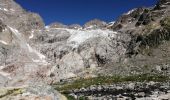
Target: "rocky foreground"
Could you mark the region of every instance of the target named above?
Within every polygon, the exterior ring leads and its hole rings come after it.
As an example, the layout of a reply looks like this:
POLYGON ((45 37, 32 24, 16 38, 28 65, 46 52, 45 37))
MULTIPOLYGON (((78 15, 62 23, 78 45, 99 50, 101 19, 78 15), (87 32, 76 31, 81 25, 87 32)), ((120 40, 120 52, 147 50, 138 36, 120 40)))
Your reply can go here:
MULTIPOLYGON (((67 98, 59 93, 64 91, 56 90, 52 86, 55 84, 72 81, 75 79, 87 79, 102 76, 124 76, 148 74, 158 76, 167 76, 166 81, 169 81, 170 69, 170 0, 159 0, 155 6, 148 8, 136 8, 122 15, 118 20, 108 23, 96 19, 88 22, 83 26, 76 24, 70 25, 66 25, 56 22, 46 26, 45 25, 42 18, 38 14, 26 11, 13 0, 0 0, 0 99, 9 100, 18 100, 22 99, 27 100, 44 100, 64 100, 67 98)), ((73 89, 67 90, 68 94, 74 97, 78 99, 79 96, 87 97, 90 99, 97 99, 101 100, 109 98, 116 99, 120 98, 125 99, 146 99, 150 100, 153 99, 164 100, 169 99, 169 82, 157 83, 158 80, 152 80, 153 82, 146 82, 142 78, 143 82, 137 84, 134 79, 132 83, 120 83, 116 85, 112 82, 113 85, 104 85, 88 84, 87 88, 80 87, 78 89, 73 89), (145 90, 149 89, 149 91, 145 90)))
POLYGON ((60 94, 55 90, 51 87, 44 84, 45 85, 34 85, 30 86, 14 87, 9 87, 5 88, 5 87, 0 89, 0 100, 67 100, 65 96, 64 98, 64 96, 60 94))
POLYGON ((69 92, 68 98, 70 95, 70 99, 71 97, 77 100, 113 100, 169 100, 170 98, 170 83, 168 82, 164 83, 160 82, 148 82, 150 83, 144 82, 131 82, 129 83, 123 83, 108 85, 94 85, 87 88, 83 88, 74 90, 69 92))
POLYGON ((94 78, 84 79, 80 79, 73 81, 68 82, 64 82, 53 85, 54 88, 66 96, 70 100, 117 100, 168 100, 170 99, 169 95, 170 89, 169 77, 164 75, 156 75, 144 74, 142 75, 123 76, 110 76, 104 77, 102 76, 94 78))

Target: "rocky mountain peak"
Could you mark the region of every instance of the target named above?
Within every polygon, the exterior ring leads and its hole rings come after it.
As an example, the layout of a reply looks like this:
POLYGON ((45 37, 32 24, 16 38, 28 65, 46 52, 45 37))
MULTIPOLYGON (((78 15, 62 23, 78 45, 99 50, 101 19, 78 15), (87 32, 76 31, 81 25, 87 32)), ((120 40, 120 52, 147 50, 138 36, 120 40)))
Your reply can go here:
POLYGON ((169 0, 159 0, 158 4, 163 5, 169 4, 170 2, 169 0))
POLYGON ((74 24, 67 26, 72 29, 82 29, 82 26, 78 24, 74 24))
POLYGON ((168 0, 159 0, 155 7, 155 9, 159 10, 167 8, 170 4, 170 1, 168 0))
POLYGON ((16 3, 15 2, 14 0, 0 0, 1 3, 0 6, 1 9, 0 10, 4 12, 8 12, 13 13, 11 12, 17 11, 19 14, 19 12, 23 12, 25 10, 23 9, 22 8, 22 7, 16 3))
POLYGON ((106 25, 107 23, 98 19, 94 19, 90 21, 86 23, 85 22, 84 28, 89 29, 102 28, 106 27, 106 25))
POLYGON ((51 23, 51 24, 47 26, 50 28, 67 28, 67 25, 65 25, 59 22, 53 22, 55 23, 51 23))

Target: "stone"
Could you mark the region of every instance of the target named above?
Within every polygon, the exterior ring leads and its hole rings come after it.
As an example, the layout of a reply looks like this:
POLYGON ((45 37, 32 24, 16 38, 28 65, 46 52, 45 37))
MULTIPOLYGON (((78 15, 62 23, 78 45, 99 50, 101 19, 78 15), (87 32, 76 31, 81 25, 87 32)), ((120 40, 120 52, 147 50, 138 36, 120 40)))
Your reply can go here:
POLYGON ((39 85, 35 85, 33 86, 29 86, 19 87, 3 88, 0 89, 0 99, 3 100, 9 100, 13 99, 17 100, 21 99, 28 100, 32 99, 33 100, 37 99, 39 100, 43 99, 48 100, 66 100, 66 98, 51 88, 49 87, 51 86, 43 85, 43 86, 41 85, 37 86, 39 85))
POLYGON ((130 83, 128 86, 129 89, 133 90, 135 87, 135 83, 130 83))

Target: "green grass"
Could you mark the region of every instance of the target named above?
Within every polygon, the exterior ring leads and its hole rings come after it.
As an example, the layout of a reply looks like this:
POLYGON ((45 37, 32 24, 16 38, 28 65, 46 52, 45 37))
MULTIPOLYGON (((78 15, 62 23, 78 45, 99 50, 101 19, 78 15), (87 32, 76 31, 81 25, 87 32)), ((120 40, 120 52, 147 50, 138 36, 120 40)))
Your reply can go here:
POLYGON ((73 96, 66 94, 63 95, 69 100, 75 100, 75 98, 73 96))
POLYGON ((22 92, 22 88, 16 88, 12 89, 0 89, 0 98, 3 98, 7 96, 14 95, 22 94, 23 90, 22 92))
POLYGON ((72 96, 68 94, 64 94, 67 99, 68 100, 89 100, 87 97, 83 96, 81 96, 77 99, 76 99, 72 96))
POLYGON ((107 85, 109 84, 121 82, 130 82, 128 81, 137 82, 146 82, 150 81, 161 82, 169 80, 169 77, 161 75, 155 74, 144 74, 140 75, 136 75, 128 76, 121 77, 123 76, 100 76, 95 78, 85 79, 80 79, 73 81, 75 82, 60 84, 60 83, 53 85, 55 89, 63 93, 67 93, 70 90, 79 89, 83 87, 85 88, 90 86, 93 85, 103 85, 107 84, 107 85))

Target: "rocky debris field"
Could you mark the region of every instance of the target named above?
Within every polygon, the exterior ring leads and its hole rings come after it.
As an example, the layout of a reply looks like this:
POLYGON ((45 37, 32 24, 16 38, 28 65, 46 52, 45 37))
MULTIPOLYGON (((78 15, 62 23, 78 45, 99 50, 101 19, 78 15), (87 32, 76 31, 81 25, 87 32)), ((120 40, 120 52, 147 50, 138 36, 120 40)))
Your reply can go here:
POLYGON ((85 88, 77 89, 72 91, 71 90, 67 96, 70 98, 74 98, 76 100, 112 100, 169 100, 170 98, 170 83, 168 82, 165 83, 161 82, 154 82, 150 81, 152 82, 137 82, 121 83, 109 85, 93 85, 89 87, 85 88))
POLYGON ((93 78, 83 79, 78 79, 74 81, 67 82, 63 82, 53 85, 53 87, 64 95, 71 100, 101 100, 105 99, 117 100, 154 100, 152 99, 160 100, 164 99, 168 100, 170 98, 169 95, 170 85, 168 76, 160 75, 143 74, 143 75, 120 76, 107 76, 103 77, 103 76, 93 78))
POLYGON ((51 87, 44 84, 40 85, 34 85, 36 84, 28 86, 16 87, 5 87, 0 89, 0 100, 68 100, 65 97, 56 91, 51 87))

